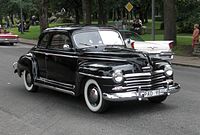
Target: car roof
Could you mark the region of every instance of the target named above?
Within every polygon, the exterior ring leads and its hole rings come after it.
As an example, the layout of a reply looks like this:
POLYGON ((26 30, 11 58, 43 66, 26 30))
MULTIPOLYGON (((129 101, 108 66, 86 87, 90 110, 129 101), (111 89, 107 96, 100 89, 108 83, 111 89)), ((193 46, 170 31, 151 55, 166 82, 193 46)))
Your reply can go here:
POLYGON ((70 25, 68 26, 63 26, 48 28, 42 32, 45 32, 43 33, 49 32, 64 31, 68 31, 72 32, 78 30, 93 30, 108 29, 113 29, 118 30, 112 26, 97 25, 70 25))

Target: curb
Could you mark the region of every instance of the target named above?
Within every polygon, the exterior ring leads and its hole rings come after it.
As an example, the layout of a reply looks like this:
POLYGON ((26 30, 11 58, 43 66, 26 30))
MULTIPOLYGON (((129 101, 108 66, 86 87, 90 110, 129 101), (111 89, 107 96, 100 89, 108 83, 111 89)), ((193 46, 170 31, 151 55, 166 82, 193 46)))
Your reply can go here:
POLYGON ((35 46, 37 44, 33 43, 29 43, 21 41, 19 41, 19 43, 27 45, 30 45, 35 46))
POLYGON ((19 38, 19 43, 27 45, 30 45, 35 46, 37 44, 37 40, 31 40, 27 39, 19 38))
POLYGON ((191 65, 179 63, 173 63, 172 61, 172 65, 182 66, 187 67, 200 68, 200 64, 199 66, 197 65, 191 65))

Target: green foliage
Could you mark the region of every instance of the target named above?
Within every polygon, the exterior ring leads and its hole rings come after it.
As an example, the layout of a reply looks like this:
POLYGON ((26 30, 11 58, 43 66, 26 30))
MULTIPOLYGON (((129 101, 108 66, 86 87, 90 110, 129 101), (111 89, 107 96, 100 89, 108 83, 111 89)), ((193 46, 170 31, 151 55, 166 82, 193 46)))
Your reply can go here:
MULTIPOLYGON (((22 35, 20 31, 19 33, 17 27, 9 29, 9 31, 13 33, 14 34, 20 35, 18 36, 21 38, 35 40, 37 40, 40 34, 40 27, 38 26, 31 26, 28 32, 24 32, 22 35)), ((54 23, 49 25, 51 27, 53 27, 62 26, 66 24, 60 23, 54 23)))
POLYGON ((178 14, 177 20, 178 32, 181 33, 191 33, 193 29, 193 27, 195 23, 199 24, 200 22, 200 11, 199 13, 200 9, 200 1, 198 0, 177 0, 177 11, 178 9, 177 16, 178 14))

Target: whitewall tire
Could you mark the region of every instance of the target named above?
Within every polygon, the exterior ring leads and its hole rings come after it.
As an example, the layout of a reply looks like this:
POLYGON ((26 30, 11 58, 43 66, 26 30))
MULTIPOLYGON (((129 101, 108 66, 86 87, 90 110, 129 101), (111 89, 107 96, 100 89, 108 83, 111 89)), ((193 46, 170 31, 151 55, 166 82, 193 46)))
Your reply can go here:
POLYGON ((95 112, 102 112, 106 110, 107 108, 107 100, 106 102, 103 98, 101 89, 98 84, 94 79, 90 79, 86 81, 84 88, 84 97, 86 104, 90 111, 95 112))
POLYGON ((24 70, 23 74, 23 78, 25 89, 30 92, 35 92, 38 88, 39 87, 34 85, 32 80, 32 76, 30 72, 26 70, 24 70))

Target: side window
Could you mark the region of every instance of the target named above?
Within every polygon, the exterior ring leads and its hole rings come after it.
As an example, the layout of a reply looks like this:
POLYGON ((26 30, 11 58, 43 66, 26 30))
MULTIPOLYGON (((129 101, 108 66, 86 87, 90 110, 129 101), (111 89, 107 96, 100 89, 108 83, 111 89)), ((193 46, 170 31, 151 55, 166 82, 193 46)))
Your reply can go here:
POLYGON ((49 49, 63 49, 63 46, 66 44, 71 45, 70 40, 68 36, 64 34, 57 34, 53 35, 50 46, 49 45, 49 49))
POLYGON ((46 47, 48 44, 49 38, 49 34, 45 34, 39 42, 38 47, 41 48, 46 48, 46 47))

